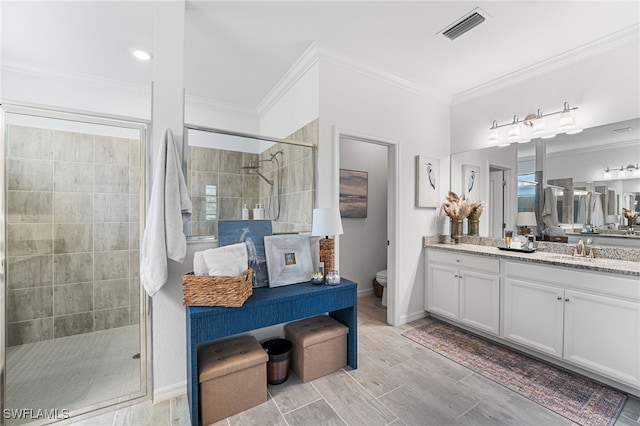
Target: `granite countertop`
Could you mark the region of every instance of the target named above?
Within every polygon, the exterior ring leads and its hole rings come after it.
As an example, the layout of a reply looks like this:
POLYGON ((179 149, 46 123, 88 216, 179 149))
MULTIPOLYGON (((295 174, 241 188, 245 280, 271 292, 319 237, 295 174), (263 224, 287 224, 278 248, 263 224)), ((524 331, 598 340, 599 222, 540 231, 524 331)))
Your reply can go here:
POLYGON ((569 254, 540 251, 529 253, 516 252, 499 250, 496 246, 469 244, 461 243, 463 244, 440 243, 425 241, 424 247, 448 251, 472 254, 527 262, 561 266, 585 270, 603 272, 634 277, 640 277, 640 262, 632 260, 624 260, 605 258, 598 258, 574 257, 569 254))

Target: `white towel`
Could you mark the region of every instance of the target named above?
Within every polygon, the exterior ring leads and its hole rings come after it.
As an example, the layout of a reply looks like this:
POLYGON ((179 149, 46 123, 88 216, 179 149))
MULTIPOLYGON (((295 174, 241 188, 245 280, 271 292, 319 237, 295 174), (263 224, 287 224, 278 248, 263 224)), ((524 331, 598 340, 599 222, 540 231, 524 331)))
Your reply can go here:
POLYGON ((186 255, 186 238, 183 231, 183 225, 190 217, 192 208, 181 166, 180 156, 170 129, 167 129, 159 147, 152 183, 153 185, 147 215, 146 224, 140 254, 140 275, 141 281, 146 291, 150 296, 154 296, 166 282, 168 277, 168 258, 182 264, 186 255))
POLYGON ((248 267, 248 258, 247 249, 245 243, 235 244, 224 246, 203 251, 202 253, 208 272, 208 276, 238 276, 244 273, 248 267))
POLYGON ((559 225, 556 198, 551 187, 546 187, 544 190, 544 202, 542 212, 542 220, 546 227, 556 227, 559 225))
POLYGON ((591 224, 595 226, 604 226, 604 215, 602 202, 600 194, 594 194, 591 224))
POLYGON ((198 252, 194 252, 194 274, 198 276, 205 276, 209 275, 209 271, 206 265, 202 251, 198 252))

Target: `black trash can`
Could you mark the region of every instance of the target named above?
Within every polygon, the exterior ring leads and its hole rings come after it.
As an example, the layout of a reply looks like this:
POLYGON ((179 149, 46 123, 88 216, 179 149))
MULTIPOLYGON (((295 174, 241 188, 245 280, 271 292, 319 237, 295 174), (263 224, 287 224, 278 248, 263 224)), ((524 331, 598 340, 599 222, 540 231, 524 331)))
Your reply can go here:
POLYGON ((290 359, 290 352, 292 348, 292 344, 289 340, 277 338, 265 341, 262 346, 268 354, 269 358, 267 364, 267 378, 269 384, 276 385, 283 383, 288 379, 288 375, 290 359))

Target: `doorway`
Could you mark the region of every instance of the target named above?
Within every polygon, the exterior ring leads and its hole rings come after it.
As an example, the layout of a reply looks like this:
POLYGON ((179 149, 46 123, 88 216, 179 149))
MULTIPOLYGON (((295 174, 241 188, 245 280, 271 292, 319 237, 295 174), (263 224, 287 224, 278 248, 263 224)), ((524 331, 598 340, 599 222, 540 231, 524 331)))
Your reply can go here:
POLYGON ((1 285, 6 298, 0 308, 6 332, 2 334, 3 414, 7 426, 33 422, 59 420, 146 395, 147 388, 145 294, 140 291, 138 251, 143 220, 144 204, 146 124, 109 118, 3 105, 2 170, 3 181, 2 216, 5 226, 2 232, 4 272, 1 285))
POLYGON ((511 202, 513 195, 514 186, 509 183, 512 181, 512 170, 504 167, 489 164, 489 213, 488 236, 498 238, 503 238, 505 229, 512 229, 512 225, 510 220, 511 210, 511 202))
POLYGON ((341 132, 336 130, 334 137, 335 169, 334 201, 338 206, 340 195, 340 169, 344 172, 366 172, 368 183, 368 196, 366 217, 349 218, 343 217, 343 226, 350 234, 341 236, 337 252, 344 275, 358 281, 358 292, 368 291, 373 292, 373 281, 377 273, 386 270, 387 282, 383 290, 386 294, 386 323, 393 325, 398 324, 396 303, 398 299, 396 282, 397 248, 397 192, 397 174, 398 168, 397 141, 360 135, 353 132, 341 132))

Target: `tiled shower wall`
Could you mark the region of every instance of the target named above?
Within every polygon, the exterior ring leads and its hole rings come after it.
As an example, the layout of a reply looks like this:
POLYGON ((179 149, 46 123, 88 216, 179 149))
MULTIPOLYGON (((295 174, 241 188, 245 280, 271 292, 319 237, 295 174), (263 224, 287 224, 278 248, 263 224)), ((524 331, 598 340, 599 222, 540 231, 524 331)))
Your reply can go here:
POLYGON ((8 346, 124 326, 139 322, 139 218, 141 171, 140 142, 136 140, 19 126, 7 126, 7 254, 8 258, 7 299, 8 346))
MULTIPOLYGON (((280 162, 282 182, 280 190, 280 215, 277 221, 272 222, 272 233, 281 233, 311 231, 312 215, 312 208, 314 197, 314 158, 312 150, 306 147, 287 144, 276 144, 260 154, 260 160, 267 160, 278 151, 284 151, 276 157, 280 162)), ((284 139, 285 141, 304 142, 311 143, 317 146, 319 137, 318 120, 316 119, 295 132, 284 139)), ((277 198, 271 197, 270 186, 260 179, 259 195, 261 204, 268 206, 271 198, 275 204, 277 198)), ((262 162, 264 174, 271 180, 277 183, 276 162, 262 162)), ((271 212, 276 213, 275 207, 271 207, 271 212)))
MULTIPOLYGON (((281 211, 278 220, 272 222, 273 233, 311 231, 311 207, 314 199, 313 154, 310 148, 286 144, 276 144, 260 154, 254 154, 198 147, 191 147, 188 160, 189 188, 193 208, 191 236, 203 236, 218 235, 217 220, 240 220, 243 203, 247 205, 250 211, 250 217, 253 217, 253 208, 258 202, 265 206, 265 215, 267 219, 273 218, 277 211, 273 205, 277 197, 270 202, 270 185, 256 175, 250 175, 241 167, 248 165, 250 161, 269 160, 272 154, 282 149, 283 153, 277 156, 280 163, 282 180, 280 196, 281 211), (217 210, 216 219, 207 220, 207 186, 211 187, 215 186, 216 196, 210 195, 210 199, 216 198, 217 210)), ((285 138, 288 141, 303 141, 318 145, 318 121, 317 119, 285 138)), ((264 161, 260 163, 260 172, 274 182, 274 188, 277 182, 276 162, 264 161)))
POLYGON ((188 160, 189 180, 188 184, 193 208, 191 221, 192 231, 191 236, 203 236, 218 235, 217 220, 241 219, 242 206, 246 203, 251 210, 258 201, 258 176, 247 174, 241 167, 258 159, 258 155, 247 153, 198 147, 191 147, 191 152, 188 160), (207 188, 215 187, 215 195, 209 195, 211 200, 215 199, 216 207, 216 219, 207 220, 206 204, 207 200, 207 188))

